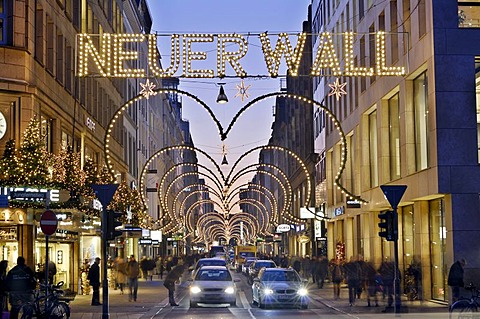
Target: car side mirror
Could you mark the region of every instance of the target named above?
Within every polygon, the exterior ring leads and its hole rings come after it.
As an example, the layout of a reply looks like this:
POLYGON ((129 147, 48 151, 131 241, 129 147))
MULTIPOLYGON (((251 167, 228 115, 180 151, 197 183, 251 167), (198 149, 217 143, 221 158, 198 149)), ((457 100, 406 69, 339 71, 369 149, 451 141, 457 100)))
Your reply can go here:
POLYGON ((258 282, 261 280, 257 277, 256 277, 254 278, 253 279, 254 282, 258 282))
POLYGON ((241 279, 237 278, 236 279, 235 277, 234 282, 241 282, 241 279))
POLYGON ((307 279, 302 279, 303 284, 304 283, 308 283, 310 281, 307 279))

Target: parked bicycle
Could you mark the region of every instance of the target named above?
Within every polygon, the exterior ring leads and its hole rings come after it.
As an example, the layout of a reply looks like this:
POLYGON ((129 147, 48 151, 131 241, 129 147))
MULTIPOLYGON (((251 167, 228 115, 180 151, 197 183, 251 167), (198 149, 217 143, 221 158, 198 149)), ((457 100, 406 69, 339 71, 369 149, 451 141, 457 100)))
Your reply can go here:
POLYGON ((472 283, 464 288, 472 293, 470 298, 463 298, 456 301, 449 307, 450 317, 452 319, 480 318, 480 313, 478 312, 480 308, 480 304, 479 300, 480 296, 480 290, 475 286, 472 283))
POLYGON ((34 300, 22 306, 19 314, 19 318, 24 319, 29 319, 33 318, 42 319, 66 319, 70 318, 70 307, 67 301, 62 299, 64 292, 61 288, 64 282, 60 282, 55 285, 48 285, 48 295, 45 295, 45 284, 40 284, 40 289, 34 291, 34 300))

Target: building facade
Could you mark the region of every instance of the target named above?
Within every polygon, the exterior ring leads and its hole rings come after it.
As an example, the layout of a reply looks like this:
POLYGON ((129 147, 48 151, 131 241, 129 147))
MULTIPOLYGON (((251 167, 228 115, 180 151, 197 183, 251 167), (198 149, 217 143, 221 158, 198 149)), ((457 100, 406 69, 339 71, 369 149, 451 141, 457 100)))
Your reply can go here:
MULTIPOLYGON (((354 66, 378 69, 377 51, 381 51, 374 33, 385 31, 384 52, 388 66, 406 68, 405 76, 383 76, 339 77, 341 83, 346 83, 346 94, 339 99, 327 95, 336 77, 326 76, 317 78, 314 85, 315 99, 323 102, 339 119, 347 140, 347 159, 341 181, 343 186, 366 201, 366 205, 351 205, 346 194, 336 187, 334 179, 342 161, 342 148, 337 130, 320 110, 316 115, 316 146, 325 148, 316 169, 322 178, 318 179, 317 187, 319 202, 325 202, 328 218, 328 258, 348 259, 360 255, 379 266, 381 262, 393 258, 393 244, 379 237, 378 214, 391 209, 380 188, 381 185, 408 185, 398 208, 399 250, 399 267, 405 280, 405 271, 415 258, 422 264, 422 285, 421 298, 445 301, 450 298, 447 280, 449 266, 458 259, 465 258, 469 261, 465 271, 465 283, 479 276, 478 250, 472 244, 480 235, 480 228, 478 223, 479 205, 478 104, 478 58, 480 44, 470 40, 478 37, 480 30, 475 29, 477 3, 448 0, 402 0, 384 1, 354 0, 336 1, 312 1, 313 32, 318 34, 324 31, 340 34, 350 31, 356 33, 353 52, 354 66)), ((340 63, 343 68, 346 62, 339 48, 340 63)), ((320 44, 314 44, 314 55, 320 44)))

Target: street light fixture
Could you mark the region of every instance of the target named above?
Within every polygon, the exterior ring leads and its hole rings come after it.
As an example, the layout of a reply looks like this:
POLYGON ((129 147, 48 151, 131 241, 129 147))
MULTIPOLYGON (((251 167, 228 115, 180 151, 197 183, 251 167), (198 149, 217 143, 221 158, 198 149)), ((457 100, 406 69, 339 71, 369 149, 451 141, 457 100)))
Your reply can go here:
POLYGON ((224 104, 228 102, 228 99, 225 93, 223 86, 226 83, 219 83, 220 87, 219 94, 217 98, 216 102, 220 104, 224 104))

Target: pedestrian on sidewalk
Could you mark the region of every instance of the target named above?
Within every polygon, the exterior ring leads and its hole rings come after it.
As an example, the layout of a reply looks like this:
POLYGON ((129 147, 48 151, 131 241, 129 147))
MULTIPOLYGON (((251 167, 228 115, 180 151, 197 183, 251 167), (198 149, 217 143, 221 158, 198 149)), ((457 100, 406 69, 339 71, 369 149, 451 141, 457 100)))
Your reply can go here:
POLYGON ((100 305, 101 305, 100 300, 100 266, 99 268, 100 258, 96 257, 94 262, 90 267, 88 273, 87 279, 88 279, 90 284, 93 288, 93 292, 91 305, 95 306, 100 305))
POLYGON ((381 281, 381 276, 377 272, 372 262, 364 262, 364 269, 363 274, 366 279, 367 304, 368 308, 371 306, 371 302, 372 298, 375 304, 375 307, 378 307, 378 301, 377 292, 379 292, 381 281))
POLYGON ((343 272, 342 267, 339 260, 335 259, 331 264, 331 269, 332 279, 334 294, 334 299, 336 300, 340 298, 340 285, 344 278, 343 276, 343 272))
POLYGON ((36 281, 34 272, 25 263, 24 257, 20 256, 17 259, 17 265, 8 272, 6 279, 6 285, 9 292, 9 299, 11 307, 10 314, 10 319, 17 319, 19 311, 23 304, 33 301, 33 291, 36 287, 36 281))
MULTIPOLYGON (((384 261, 383 261, 378 271, 380 273, 383 283, 383 290, 384 296, 387 296, 387 308, 388 308, 392 307, 394 299, 393 297, 394 293, 394 288, 395 264, 390 261, 386 260, 384 261)), ((398 270, 396 274, 399 274, 398 270)))
POLYGON ((117 257, 116 264, 115 263, 116 269, 116 282, 120 290, 120 294, 124 295, 124 288, 127 282, 126 266, 127 266, 123 258, 119 257, 117 257))
POLYGON ((460 296, 460 287, 464 287, 464 268, 466 264, 466 260, 462 258, 462 259, 458 260, 453 264, 452 265, 449 271, 448 280, 448 284, 451 288, 452 292, 452 303, 458 300, 460 296))
POLYGON ((179 281, 179 280, 182 276, 185 269, 184 264, 180 265, 173 266, 172 270, 169 272, 164 281, 163 285, 167 288, 169 297, 169 302, 171 306, 178 306, 178 305, 175 300, 174 296, 175 290, 175 282, 179 281))
POLYGON ((322 289, 326 278, 328 274, 328 267, 329 269, 328 261, 326 256, 320 256, 319 259, 317 269, 317 287, 322 289))
POLYGON ((159 279, 163 279, 164 265, 163 260, 161 256, 158 256, 156 263, 157 272, 159 276, 159 279))
POLYGON ((129 289, 129 301, 137 301, 138 285, 138 278, 140 273, 140 269, 139 265, 134 256, 135 255, 131 255, 130 258, 129 262, 127 264, 127 273, 129 289))
POLYGON ((357 296, 357 292, 360 284, 361 278, 361 269, 359 263, 352 256, 349 262, 345 264, 344 268, 345 270, 346 279, 348 287, 349 295, 349 305, 352 306, 355 304, 355 300, 357 296))

